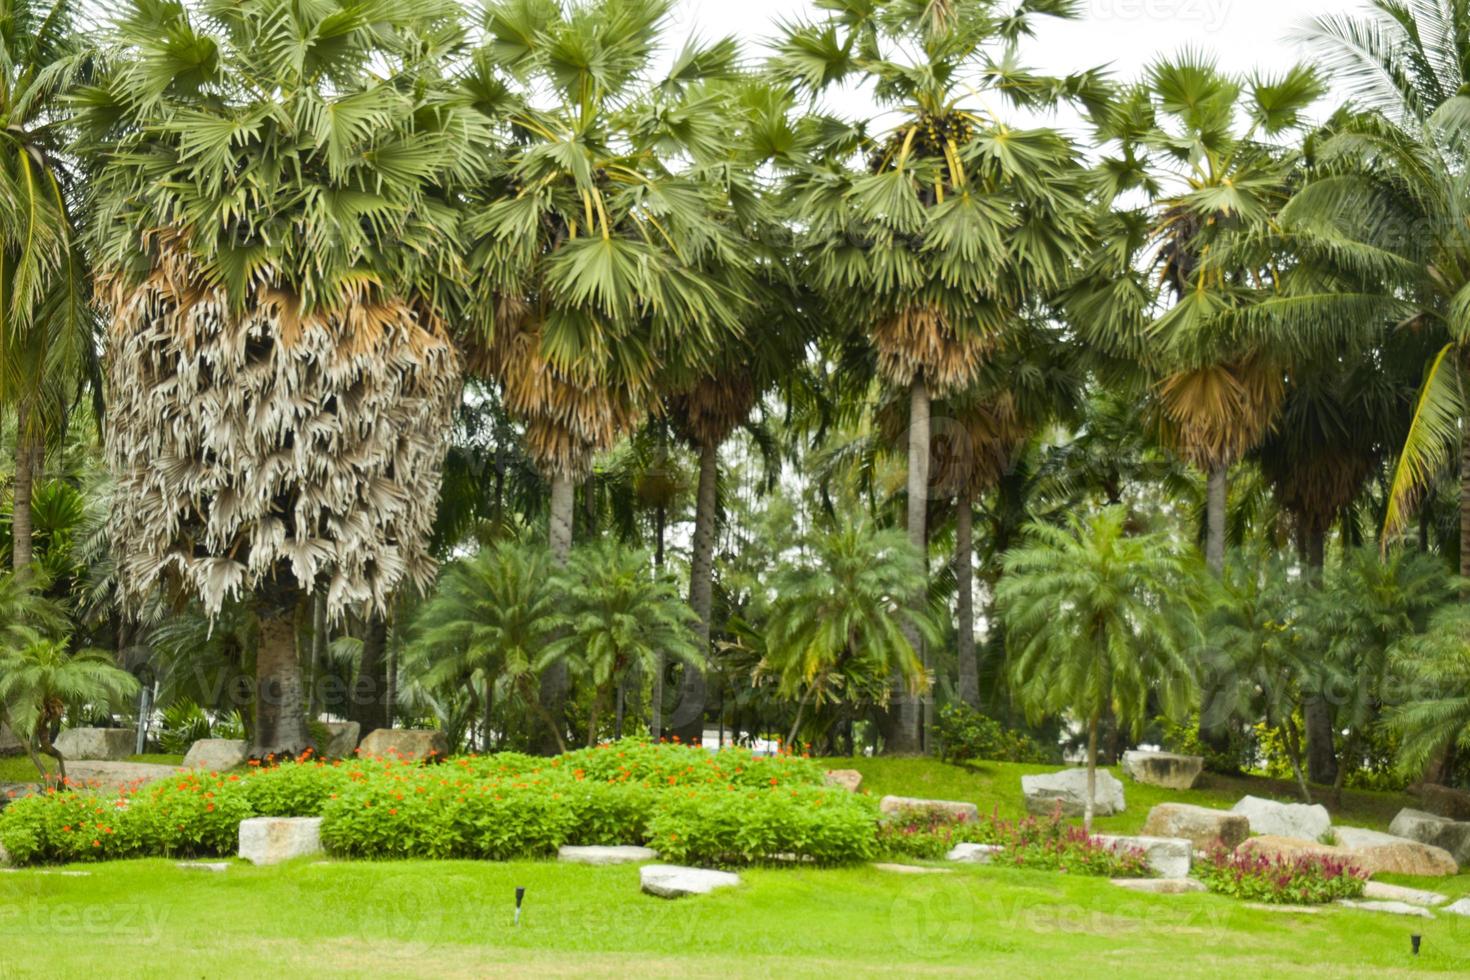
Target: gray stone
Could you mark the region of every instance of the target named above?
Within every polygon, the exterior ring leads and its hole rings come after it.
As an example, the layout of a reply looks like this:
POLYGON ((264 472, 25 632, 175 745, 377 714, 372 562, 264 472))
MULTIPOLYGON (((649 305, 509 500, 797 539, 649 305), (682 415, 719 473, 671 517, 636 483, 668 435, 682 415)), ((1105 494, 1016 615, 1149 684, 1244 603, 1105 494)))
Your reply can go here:
POLYGON ((1331 827, 1330 815, 1324 806, 1317 804, 1283 803, 1248 795, 1235 804, 1231 811, 1247 816, 1251 833, 1319 842, 1331 827))
POLYGON ((871 865, 874 869, 890 873, 910 875, 945 874, 952 873, 950 869, 895 863, 878 862, 871 865))
POLYGON ((0 722, 0 756, 9 756, 22 754, 24 749, 22 744, 6 725, 0 722))
POLYGON ((859 789, 863 779, 862 773, 856 770, 847 769, 826 770, 825 777, 825 784, 831 786, 839 786, 855 794, 859 789))
POLYGON ((741 880, 736 873, 670 865, 645 865, 640 868, 640 881, 642 890, 646 893, 665 898, 674 898, 707 894, 718 888, 740 885, 741 880))
MULTIPOLYGON (((1087 793, 1088 774, 1086 768, 1073 768, 1052 773, 1022 776, 1022 789, 1028 814, 1050 816, 1059 806, 1063 816, 1084 816, 1087 793)), ((1096 773, 1094 815, 1106 816, 1121 812, 1125 809, 1123 784, 1106 770, 1098 769, 1096 773)))
POLYGON ((1249 820, 1243 815, 1228 811, 1181 803, 1166 803, 1154 806, 1150 811, 1142 829, 1142 834, 1159 837, 1188 839, 1197 850, 1208 851, 1218 847, 1231 851, 1250 836, 1249 820))
POLYGON ((228 871, 229 865, 224 862, 179 862, 176 866, 181 869, 185 870, 216 873, 222 873, 228 871))
POLYGON ((1123 753, 1122 768, 1125 774, 1136 782, 1170 789, 1185 790, 1193 788, 1202 773, 1204 761, 1201 756, 1183 755, 1165 752, 1134 750, 1123 753))
POLYGON ((151 782, 176 776, 179 771, 178 767, 155 764, 109 761, 82 761, 67 763, 68 782, 73 787, 111 793, 123 789, 134 789, 151 782))
POLYGON ((1439 847, 1449 852, 1460 866, 1470 864, 1470 822, 1460 822, 1415 809, 1405 808, 1396 815, 1390 826, 1390 834, 1439 847))
POLYGON ((1404 902, 1427 907, 1439 905, 1448 901, 1448 897, 1440 893, 1368 880, 1365 884, 1363 897, 1367 899, 1404 902))
POLYGON ((1119 879, 1110 879, 1113 885, 1135 892, 1150 894, 1172 895, 1203 892, 1207 891, 1206 886, 1198 880, 1189 878, 1145 878, 1133 879, 1121 878, 1119 879))
POLYGON ((1354 862, 1372 875, 1387 873, 1420 876, 1447 876, 1458 874, 1458 864, 1450 853, 1442 848, 1393 835, 1357 827, 1339 827, 1334 830, 1338 846, 1351 854, 1354 862))
POLYGON ((55 741, 55 747, 67 761, 79 760, 123 761, 133 754, 136 747, 136 733, 133 729, 111 728, 75 728, 62 731, 55 741))
POLYGON ((1462 916, 1470 916, 1470 898, 1462 898, 1444 907, 1443 911, 1462 916))
POLYGON ((4 809, 7 805, 17 799, 27 796, 36 795, 42 792, 43 788, 40 783, 0 783, 0 810, 4 809))
POLYGON ((882 798, 879 805, 880 814, 885 817, 896 817, 910 811, 936 811, 944 813, 957 822, 976 822, 980 818, 977 804, 967 802, 923 799, 894 796, 889 795, 882 798))
POLYGON ((1410 788, 1409 792, 1419 797, 1424 811, 1458 821, 1470 821, 1470 793, 1438 784, 1426 783, 1410 788))
POLYGON ((424 760, 430 757, 443 758, 448 752, 447 741, 443 732, 436 730, 376 729, 363 740, 360 747, 362 755, 372 757, 392 757, 415 762, 424 760))
POLYGON ((300 857, 323 853, 320 837, 321 817, 259 817, 241 821, 239 828, 239 857, 257 865, 272 865, 300 857))
POLYGON ((355 721, 340 722, 322 721, 320 723, 327 733, 327 739, 324 745, 318 747, 320 756, 330 759, 345 759, 353 756, 359 744, 361 733, 360 723, 355 721))
POLYGON ((563 862, 593 865, 610 865, 657 860, 657 853, 650 848, 635 846, 563 846, 559 848, 558 859, 563 862))
POLYGON ((1433 914, 1425 908, 1397 901, 1379 901, 1344 899, 1338 899, 1333 904, 1343 907, 1361 910, 1427 918, 1433 919, 1433 914))
POLYGON ((958 862, 984 864, 990 864, 996 855, 1005 849, 1000 845, 996 845, 972 843, 959 843, 946 854, 947 860, 958 862))
POLYGON ((249 746, 245 740, 215 739, 202 739, 193 743, 183 761, 184 768, 223 771, 236 768, 245 764, 249 754, 249 746))
POLYGON ((1188 839, 1165 837, 1096 835, 1096 839, 1116 853, 1132 850, 1141 851, 1149 868, 1161 877, 1168 879, 1188 877, 1194 844, 1188 839))

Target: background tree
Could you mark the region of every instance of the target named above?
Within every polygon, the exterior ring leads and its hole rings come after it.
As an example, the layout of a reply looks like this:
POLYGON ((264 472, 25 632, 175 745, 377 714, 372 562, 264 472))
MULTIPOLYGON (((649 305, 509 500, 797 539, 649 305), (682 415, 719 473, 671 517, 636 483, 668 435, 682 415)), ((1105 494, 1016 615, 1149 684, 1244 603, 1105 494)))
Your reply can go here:
POLYGON ((37 635, 22 643, 0 647, 0 701, 12 730, 20 736, 44 783, 51 778, 39 755, 48 755, 56 761, 59 780, 66 781, 65 758, 52 742, 52 727, 59 724, 67 709, 74 706, 111 706, 137 694, 139 684, 133 676, 116 666, 106 651, 94 650, 69 651, 67 639, 49 639, 37 635))

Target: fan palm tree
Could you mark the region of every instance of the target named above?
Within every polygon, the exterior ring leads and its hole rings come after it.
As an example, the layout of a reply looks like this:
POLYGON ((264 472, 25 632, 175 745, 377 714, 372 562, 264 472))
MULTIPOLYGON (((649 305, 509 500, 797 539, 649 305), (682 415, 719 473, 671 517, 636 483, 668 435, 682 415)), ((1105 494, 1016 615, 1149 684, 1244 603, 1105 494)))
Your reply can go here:
POLYGON ((65 153, 68 91, 90 68, 89 50, 77 30, 72 1, 5 0, 0 6, 0 407, 14 408, 17 420, 11 546, 11 568, 24 571, 32 560, 31 492, 44 458, 47 431, 58 427, 79 384, 92 377, 94 324, 81 237, 76 228, 77 186, 65 153))
POLYGON ((309 745, 293 617, 303 595, 324 591, 332 620, 364 605, 382 613, 401 584, 431 585, 435 566, 427 552, 452 410, 459 395, 459 362, 444 323, 449 285, 460 278, 459 219, 451 191, 472 181, 488 134, 482 118, 440 79, 444 59, 462 44, 458 7, 449 2, 237 0, 136 0, 123 6, 107 35, 105 75, 77 95, 84 153, 94 158, 92 235, 108 317, 108 458, 119 487, 110 529, 124 601, 136 608, 161 582, 197 596, 211 615, 230 597, 253 593, 260 621, 254 753, 297 753, 309 745))
MULTIPOLYGON (((811 280, 827 301, 829 317, 865 335, 876 351, 878 372, 886 383, 908 394, 907 531, 922 555, 927 549, 931 398, 964 388, 1028 299, 1064 285, 1088 228, 1085 183, 1072 146, 1054 131, 1013 129, 983 106, 986 95, 1033 107, 1096 91, 1093 75, 1044 80, 1017 66, 1014 48, 1037 14, 1069 16, 1070 5, 1028 4, 1004 12, 996 2, 915 4, 905 0, 832 0, 825 21, 794 24, 778 42, 773 68, 778 78, 815 95, 837 84, 870 83, 884 114, 882 131, 830 123, 827 144, 795 178, 791 205, 803 217, 800 241, 811 280)), ((911 753, 920 749, 918 704, 901 691, 890 750, 911 753)))
POLYGON ((1138 736, 1153 704, 1166 715, 1177 716, 1190 709, 1196 695, 1196 656, 1200 635, 1195 612, 1202 597, 1197 575, 1172 538, 1161 532, 1135 533, 1124 507, 1105 507, 1087 520, 1072 515, 1064 527, 1036 524, 1029 531, 1029 541, 1005 556, 1005 574, 996 591, 1010 646, 1013 688, 1035 721, 1048 713, 1069 712, 1087 731, 1088 796, 1083 825, 1091 829, 1099 724, 1107 713, 1138 736))
POLYGON ((49 780, 50 776, 39 756, 43 754, 56 760, 60 781, 66 780, 65 759, 52 743, 51 730, 63 717, 68 707, 119 703, 136 694, 139 686, 135 677, 116 666, 105 651, 95 650, 69 651, 66 640, 35 637, 28 642, 14 646, 0 646, 0 705, 14 730, 22 739, 43 780, 49 780))

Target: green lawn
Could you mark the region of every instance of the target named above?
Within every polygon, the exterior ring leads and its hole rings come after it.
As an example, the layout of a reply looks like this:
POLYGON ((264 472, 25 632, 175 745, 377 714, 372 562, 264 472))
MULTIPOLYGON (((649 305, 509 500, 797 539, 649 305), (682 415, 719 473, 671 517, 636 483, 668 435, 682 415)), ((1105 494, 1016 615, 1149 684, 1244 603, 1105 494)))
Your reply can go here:
MULTIPOLYGON (((1156 977, 1313 975, 1327 977, 1470 972, 1470 920, 1441 914, 1432 921, 1336 908, 1307 913, 1261 910, 1215 895, 1145 896, 1126 893, 1103 880, 1000 868, 953 866, 947 874, 899 875, 865 867, 832 870, 748 868, 742 887, 673 903, 640 894, 636 867, 594 868, 549 862, 318 862, 309 859, 269 869, 235 863, 223 874, 182 870, 164 859, 73 866, 86 876, 64 876, 51 869, 0 873, 0 977, 180 976, 477 977, 505 973, 542 976, 626 975, 683 977, 964 975, 1156 977), (510 926, 514 887, 529 888, 522 926, 510 926), (1411 957, 1409 935, 1424 935, 1423 954, 1411 957)), ((995 764, 963 768, 922 760, 859 759, 841 763, 862 770, 871 792, 967 799, 1014 816, 1020 813, 1019 774, 1042 768, 995 764)), ((1167 793, 1127 784, 1129 813, 1100 822, 1101 829, 1136 830, 1151 803, 1172 798, 1222 805, 1261 783, 1216 783, 1195 793, 1167 793)), ((1356 793, 1345 801, 1344 821, 1380 826, 1401 800, 1356 793)), ((1448 879, 1392 879, 1458 896, 1470 895, 1470 874, 1448 879)))
MULTIPOLYGON (((37 782, 39 775, 34 765, 26 755, 0 757, 0 783, 9 782, 37 782)), ((130 756, 128 761, 167 765, 182 765, 183 755, 155 754, 130 756)), ((50 772, 55 772, 55 762, 49 758, 43 756, 43 761, 50 772)))

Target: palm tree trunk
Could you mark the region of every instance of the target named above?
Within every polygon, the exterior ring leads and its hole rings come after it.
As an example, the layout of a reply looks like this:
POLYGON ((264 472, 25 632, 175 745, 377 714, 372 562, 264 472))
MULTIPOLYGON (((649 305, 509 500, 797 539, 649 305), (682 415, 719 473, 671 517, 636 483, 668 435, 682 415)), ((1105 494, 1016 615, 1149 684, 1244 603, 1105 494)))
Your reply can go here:
POLYGON ((67 778, 64 758, 62 753, 56 748, 52 740, 51 731, 53 720, 60 720, 47 717, 44 712, 38 723, 35 732, 35 741, 41 753, 49 756, 55 760, 58 768, 56 781, 58 787, 64 786, 67 778))
MULTIPOLYGON (((698 619, 696 646, 705 657, 710 655, 712 623, 712 586, 717 498, 718 463, 718 446, 702 445, 700 451, 700 467, 696 502, 695 525, 692 543, 689 602, 698 619)), ((685 663, 679 698, 672 721, 673 732, 685 742, 700 744, 703 738, 704 710, 707 699, 707 681, 701 668, 685 663)))
POLYGON ((310 684, 308 700, 308 713, 311 718, 318 718, 324 707, 321 685, 319 678, 326 652, 328 627, 326 595, 324 591, 318 591, 311 600, 312 622, 310 667, 309 674, 310 684))
MULTIPOLYGON (((541 754, 550 755, 565 751, 565 743, 560 730, 563 726, 568 685, 567 669, 564 662, 557 662, 548 666, 541 674, 540 695, 541 715, 549 730, 540 733, 537 748, 541 754)), ((560 473, 552 476, 549 524, 549 542, 553 560, 558 567, 564 567, 569 560, 571 548, 575 505, 575 487, 570 476, 560 473)))
MULTIPOLYGON (((907 531, 910 542, 921 554, 925 553, 927 545, 926 527, 929 483, 928 477, 930 445, 930 398, 926 383, 921 376, 916 376, 911 385, 908 436, 907 507, 907 531)), ((914 754, 920 751, 920 701, 900 678, 895 678, 896 723, 892 726, 887 747, 889 754, 914 754)), ((903 634, 915 651, 921 650, 921 639, 917 627, 910 623, 904 623, 903 634)), ((911 601, 916 607, 927 601, 927 589, 921 588, 911 601)))
POLYGON ((31 429, 31 414, 29 404, 23 399, 17 404, 17 427, 13 497, 12 538, 12 569, 20 578, 25 576, 33 559, 33 525, 31 508, 35 475, 35 458, 31 429))
POLYGON ((485 752, 492 752, 492 739, 494 696, 494 682, 493 677, 487 674, 483 686, 484 714, 483 718, 484 734, 483 739, 485 752))
POLYGON ((374 730, 391 727, 390 702, 390 666, 387 655, 387 622, 381 615, 373 613, 363 622, 359 665, 348 715, 350 719, 358 722, 364 738, 374 730))
POLYGON ((797 711, 786 744, 789 749, 796 746, 800 728, 806 706, 812 693, 816 689, 810 685, 799 701, 797 711))
MULTIPOLYGON (((1202 663, 1199 737, 1202 743, 1218 753, 1224 752, 1229 748, 1228 718, 1221 717, 1225 712, 1221 701, 1224 685, 1230 681, 1230 667, 1218 649, 1208 645, 1203 654, 1202 663)), ((1206 566, 1217 579, 1223 575, 1225 552, 1225 528, 1228 491, 1228 467, 1222 463, 1208 469, 1206 488, 1206 566)))
POLYGON ((1300 737, 1292 717, 1289 714, 1284 723, 1285 745, 1303 803, 1310 805, 1312 801, 1310 790, 1306 780, 1301 762, 1301 754, 1300 737))
POLYGON ((1087 756, 1087 795, 1084 806, 1084 830, 1090 834, 1094 815, 1098 735, 1099 719, 1095 713, 1089 721, 1088 745, 1087 756))
POLYGON ((1210 468, 1207 477, 1206 512, 1206 564, 1216 577, 1223 575, 1225 554, 1225 533, 1228 486, 1228 467, 1222 463, 1210 468))
POLYGON ((973 562, 973 503, 969 488, 965 487, 961 492, 957 504, 955 557, 954 561, 957 596, 957 630, 958 692, 960 700, 979 711, 978 668, 976 657, 974 633, 973 562))
MULTIPOLYGON (((1462 427, 1462 446, 1460 480, 1460 543, 1459 566, 1461 576, 1470 578, 1470 419, 1462 427)), ((1470 599, 1470 585, 1462 594, 1462 598, 1470 599)))
POLYGON ((259 612, 259 644, 256 655, 256 721, 252 754, 255 758, 297 756, 311 746, 305 711, 306 707, 299 660, 297 656, 293 604, 273 603, 259 612))
MULTIPOLYGON (((1334 744, 1335 737, 1332 705, 1326 700, 1325 693, 1320 691, 1304 699, 1303 713, 1307 742, 1307 767, 1309 780, 1319 784, 1335 783, 1339 767, 1334 744)), ((1304 550, 1309 576, 1315 588, 1322 588, 1325 562, 1325 530, 1309 529, 1304 539, 1304 550)))

